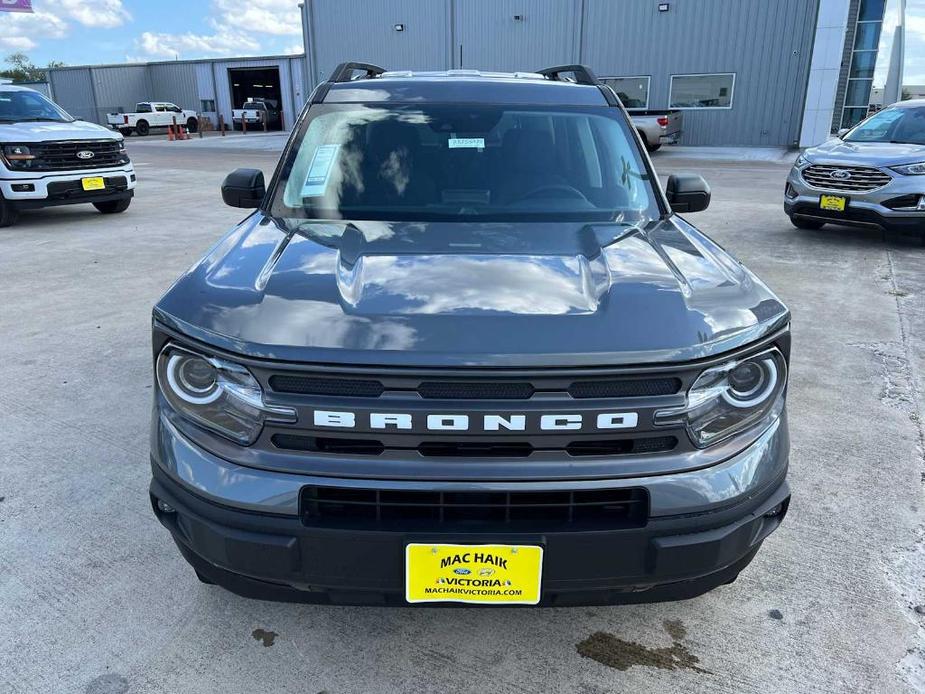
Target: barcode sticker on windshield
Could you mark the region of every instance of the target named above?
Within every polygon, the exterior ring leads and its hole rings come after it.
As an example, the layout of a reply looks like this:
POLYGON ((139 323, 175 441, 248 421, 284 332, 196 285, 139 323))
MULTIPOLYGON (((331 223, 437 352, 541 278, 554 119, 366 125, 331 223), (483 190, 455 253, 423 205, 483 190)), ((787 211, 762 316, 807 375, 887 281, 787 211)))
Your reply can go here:
POLYGON ((340 147, 338 144, 320 145, 314 153, 302 190, 302 197, 315 197, 324 195, 329 178, 340 147))
POLYGON ((449 148, 453 149, 456 148, 468 148, 485 149, 485 142, 484 138, 449 138, 448 143, 449 148))

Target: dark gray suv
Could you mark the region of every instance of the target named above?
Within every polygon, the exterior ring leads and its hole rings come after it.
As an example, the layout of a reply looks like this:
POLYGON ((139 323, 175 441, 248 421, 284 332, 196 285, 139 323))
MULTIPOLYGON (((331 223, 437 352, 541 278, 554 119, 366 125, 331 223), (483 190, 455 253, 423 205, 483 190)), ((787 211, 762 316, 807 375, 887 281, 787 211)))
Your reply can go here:
POLYGON ((672 175, 663 194, 644 149, 616 96, 581 65, 517 74, 387 72, 370 64, 346 63, 316 89, 301 115, 268 188, 257 170, 236 170, 221 190, 227 204, 256 209, 178 280, 154 308, 155 399, 152 422, 152 506, 201 580, 250 596, 270 599, 363 604, 471 603, 568 605, 690 598, 736 578, 788 512, 788 432, 785 404, 790 343, 788 310, 760 280, 676 213, 705 209, 711 193, 699 175, 672 175))

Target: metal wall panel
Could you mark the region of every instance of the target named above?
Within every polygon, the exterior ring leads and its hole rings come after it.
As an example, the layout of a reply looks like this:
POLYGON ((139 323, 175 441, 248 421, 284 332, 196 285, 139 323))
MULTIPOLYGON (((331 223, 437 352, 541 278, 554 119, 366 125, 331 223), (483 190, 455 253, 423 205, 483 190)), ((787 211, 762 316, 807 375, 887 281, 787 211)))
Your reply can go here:
POLYGON ((97 107, 97 116, 94 120, 102 124, 106 124, 106 114, 123 111, 133 111, 137 102, 150 100, 151 83, 146 65, 127 65, 115 67, 91 67, 92 78, 97 107))
POLYGON ((797 143, 819 0, 672 0, 669 12, 658 12, 658 3, 647 0, 585 0, 584 35, 581 58, 600 76, 651 76, 649 109, 668 108, 670 75, 677 74, 732 72, 737 76, 732 110, 685 110, 683 144, 788 146, 797 143))
MULTIPOLYGON (((455 67, 484 70, 527 71, 576 62, 579 54, 581 7, 581 0, 456 0, 455 8, 453 60, 455 67)), ((609 4, 622 5, 609 0, 609 4)))
POLYGON ((327 79, 337 64, 348 60, 370 62, 391 69, 441 70, 450 68, 450 4, 449 0, 326 0, 310 0, 309 10, 311 25, 308 35, 313 56, 312 86, 327 79), (403 31, 396 31, 396 25, 403 25, 403 31))
POLYGON ((70 68, 72 69, 49 70, 47 76, 51 85, 54 100, 74 117, 94 122, 98 119, 93 93, 93 84, 91 77, 90 68, 70 68))
POLYGON ((171 102, 184 109, 199 110, 199 101, 196 64, 192 63, 179 62, 174 64, 168 63, 156 63, 148 66, 151 83, 151 94, 148 100, 163 101, 171 102))

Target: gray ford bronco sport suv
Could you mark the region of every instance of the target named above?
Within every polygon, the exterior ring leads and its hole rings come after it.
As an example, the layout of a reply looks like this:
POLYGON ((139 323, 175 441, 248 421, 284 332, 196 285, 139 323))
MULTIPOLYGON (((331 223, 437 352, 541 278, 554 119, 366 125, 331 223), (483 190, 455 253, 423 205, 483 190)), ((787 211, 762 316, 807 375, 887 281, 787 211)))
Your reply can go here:
POLYGON ((733 581, 788 512, 788 428, 785 407, 790 340, 788 310, 762 282, 678 214, 706 208, 710 190, 698 175, 672 175, 664 192, 618 98, 581 65, 518 74, 387 72, 373 65, 346 63, 316 89, 296 124, 269 187, 258 170, 236 170, 221 189, 227 204, 256 209, 178 280, 154 308, 153 338, 156 390, 152 421, 152 507, 202 581, 264 599, 357 604, 457 603, 570 605, 684 599, 733 581))

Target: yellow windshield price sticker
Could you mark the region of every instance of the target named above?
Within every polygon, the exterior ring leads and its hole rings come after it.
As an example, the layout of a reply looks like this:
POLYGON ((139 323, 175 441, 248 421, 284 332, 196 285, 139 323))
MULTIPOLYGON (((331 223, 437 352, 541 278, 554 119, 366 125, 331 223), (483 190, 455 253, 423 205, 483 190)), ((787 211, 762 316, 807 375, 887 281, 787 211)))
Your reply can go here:
POLYGON ((543 547, 528 545, 473 545, 413 543, 406 546, 406 600, 410 603, 435 602, 454 602, 478 604, 536 604, 540 601, 543 547))

